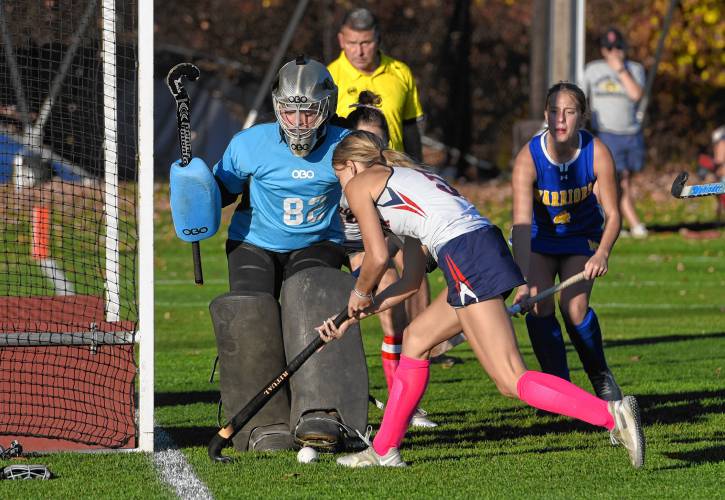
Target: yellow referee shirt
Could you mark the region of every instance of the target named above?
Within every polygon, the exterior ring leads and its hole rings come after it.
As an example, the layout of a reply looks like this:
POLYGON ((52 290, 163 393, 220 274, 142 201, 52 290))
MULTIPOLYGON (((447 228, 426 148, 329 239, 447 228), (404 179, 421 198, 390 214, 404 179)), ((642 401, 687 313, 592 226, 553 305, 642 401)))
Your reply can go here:
POLYGON ((408 66, 402 62, 380 53, 380 63, 377 69, 370 75, 361 72, 353 66, 342 52, 338 58, 327 66, 339 89, 338 93, 337 114, 342 117, 346 117, 354 108, 349 107, 357 102, 360 92, 364 90, 371 91, 380 96, 382 101, 380 107, 387 121, 390 134, 390 148, 399 151, 404 151, 402 129, 405 122, 414 121, 422 118, 423 112, 414 78, 408 66))

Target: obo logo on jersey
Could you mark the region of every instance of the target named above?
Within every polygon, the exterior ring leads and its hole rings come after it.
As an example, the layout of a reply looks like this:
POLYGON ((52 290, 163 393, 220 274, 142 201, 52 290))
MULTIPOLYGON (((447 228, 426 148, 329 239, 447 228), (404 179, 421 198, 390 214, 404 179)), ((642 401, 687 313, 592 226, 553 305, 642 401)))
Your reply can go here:
POLYGON ((295 179, 310 179, 314 178, 315 174, 313 170, 293 170, 292 173, 292 178, 295 179))

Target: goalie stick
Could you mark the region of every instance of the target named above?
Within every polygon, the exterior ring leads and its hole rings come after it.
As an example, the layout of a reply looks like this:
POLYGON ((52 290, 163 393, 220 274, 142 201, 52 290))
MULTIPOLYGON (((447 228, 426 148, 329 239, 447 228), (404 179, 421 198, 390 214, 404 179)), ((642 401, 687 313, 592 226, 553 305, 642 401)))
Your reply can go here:
MULTIPOLYGON (((276 392, 288 382, 290 377, 316 352, 326 343, 318 335, 314 340, 303 349, 283 370, 279 375, 274 378, 238 412, 231 418, 227 424, 214 435, 208 446, 208 456, 212 461, 221 462, 228 462, 232 459, 221 454, 222 450, 250 419, 259 412, 264 405, 269 401, 276 392)), ((336 327, 340 327, 348 318, 346 305, 345 308, 333 321, 336 327)))
POLYGON ((713 183, 687 186, 686 182, 689 176, 688 172, 682 172, 677 176, 672 185, 671 190, 671 194, 675 197, 680 199, 725 194, 725 182, 717 182, 713 183))
MULTIPOLYGON (((200 75, 199 68, 190 63, 180 63, 173 67, 169 72, 166 79, 167 85, 176 103, 178 132, 181 152, 181 166, 186 167, 192 159, 190 115, 191 109, 190 99, 186 90, 183 85, 184 77, 190 81, 194 81, 198 79, 200 75)), ((198 240, 192 243, 192 250, 194 266, 195 283, 200 285, 203 284, 203 277, 200 252, 200 246, 198 240)))

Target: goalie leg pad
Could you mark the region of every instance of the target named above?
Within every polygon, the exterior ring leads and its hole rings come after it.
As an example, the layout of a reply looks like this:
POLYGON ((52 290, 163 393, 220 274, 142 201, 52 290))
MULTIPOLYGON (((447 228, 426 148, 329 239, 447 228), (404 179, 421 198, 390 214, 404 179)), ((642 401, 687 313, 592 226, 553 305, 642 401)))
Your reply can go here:
MULTIPOLYGON (((221 396, 225 418, 228 420, 244 407, 268 382, 284 370, 286 363, 280 325, 278 302, 269 294, 263 293, 242 295, 229 292, 214 299, 209 307, 214 328, 219 358, 221 396)), ((289 429, 290 402, 288 389, 284 387, 247 423, 233 439, 234 447, 241 452, 249 448, 257 450, 288 449, 293 445, 289 429), (254 431, 252 442, 249 436, 254 431)))
MULTIPOLYGON (((290 379, 291 403, 290 421, 294 432, 303 415, 307 415, 308 420, 320 411, 337 413, 344 424, 363 433, 367 426, 368 408, 368 372, 359 327, 355 325, 349 329, 343 337, 326 345, 321 351, 314 354, 290 379)), ((284 282, 281 295, 284 342, 287 359, 291 359, 304 349, 318 334, 315 328, 329 317, 335 315, 345 307, 355 280, 349 275, 337 269, 322 267, 314 267, 298 272, 284 282)), ((320 424, 323 428, 327 425, 324 418, 320 418, 320 424)))

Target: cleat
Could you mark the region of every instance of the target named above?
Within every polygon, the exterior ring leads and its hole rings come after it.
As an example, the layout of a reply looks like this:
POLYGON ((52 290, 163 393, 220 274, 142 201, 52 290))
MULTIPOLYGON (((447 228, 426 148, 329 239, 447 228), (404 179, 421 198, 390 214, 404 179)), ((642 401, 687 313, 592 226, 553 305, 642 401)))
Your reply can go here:
POLYGON ((631 228, 630 232, 632 237, 636 239, 644 239, 648 237, 648 231, 644 224, 641 223, 636 226, 632 228, 631 228))
POLYGON ((370 446, 361 452, 343 456, 337 459, 338 464, 346 467, 357 468, 373 466, 392 467, 406 467, 407 465, 402 459, 397 448, 390 448, 384 456, 379 456, 372 446, 370 446))
POLYGON ((623 399, 622 391, 616 382, 611 371, 607 370, 596 375, 590 375, 589 378, 598 397, 606 401, 618 401, 623 399))
POLYGON ((638 404, 636 400, 633 396, 627 396, 620 401, 608 402, 608 409, 613 418, 616 426, 610 431, 611 441, 621 444, 627 449, 633 467, 640 468, 644 465, 645 455, 645 438, 642 430, 640 413, 638 404))
POLYGON ((428 413, 424 410, 420 408, 417 408, 411 419, 410 426, 414 427, 427 428, 433 428, 438 426, 438 424, 434 422, 427 417, 428 413))

